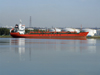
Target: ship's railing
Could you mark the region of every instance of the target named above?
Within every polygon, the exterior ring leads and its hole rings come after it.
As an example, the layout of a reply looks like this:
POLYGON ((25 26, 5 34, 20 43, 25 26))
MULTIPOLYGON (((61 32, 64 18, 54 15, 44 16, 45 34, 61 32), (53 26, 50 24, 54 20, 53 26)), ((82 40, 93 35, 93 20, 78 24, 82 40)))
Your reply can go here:
POLYGON ((33 32, 31 33, 28 34, 78 34, 80 33, 72 32, 33 32))

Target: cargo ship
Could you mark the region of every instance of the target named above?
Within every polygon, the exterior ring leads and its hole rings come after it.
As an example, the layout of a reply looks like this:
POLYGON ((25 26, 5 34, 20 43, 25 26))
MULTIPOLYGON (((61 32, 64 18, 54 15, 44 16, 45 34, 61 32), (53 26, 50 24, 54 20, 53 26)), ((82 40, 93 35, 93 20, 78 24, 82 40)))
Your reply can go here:
POLYGON ((21 24, 16 24, 15 27, 10 30, 10 35, 15 38, 31 38, 44 39, 76 39, 85 40, 88 33, 89 32, 82 32, 82 31, 78 33, 76 31, 72 32, 66 31, 56 32, 58 31, 50 32, 49 30, 45 31, 39 31, 41 30, 35 31, 31 31, 27 33, 25 31, 25 25, 23 25, 20 23, 21 24))

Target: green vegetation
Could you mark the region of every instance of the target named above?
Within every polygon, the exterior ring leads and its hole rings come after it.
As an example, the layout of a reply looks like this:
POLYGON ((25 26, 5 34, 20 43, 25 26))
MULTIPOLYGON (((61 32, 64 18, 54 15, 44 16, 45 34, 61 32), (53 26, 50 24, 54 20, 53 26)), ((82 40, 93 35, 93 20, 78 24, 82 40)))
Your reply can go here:
POLYGON ((10 30, 6 28, 0 28, 0 35, 9 35, 10 34, 10 30))
POLYGON ((87 39, 100 39, 100 36, 90 36, 92 37, 87 36, 87 39))
POLYGON ((0 28, 0 38, 10 38, 11 37, 10 34, 10 30, 6 28, 0 28))
POLYGON ((10 35, 0 35, 0 38, 12 38, 12 36, 10 35))

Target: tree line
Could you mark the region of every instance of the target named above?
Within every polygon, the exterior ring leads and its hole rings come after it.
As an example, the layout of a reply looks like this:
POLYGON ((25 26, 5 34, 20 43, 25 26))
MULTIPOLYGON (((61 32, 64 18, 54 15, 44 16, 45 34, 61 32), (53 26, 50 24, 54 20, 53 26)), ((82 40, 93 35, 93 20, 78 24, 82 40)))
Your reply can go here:
POLYGON ((0 28, 0 35, 9 35, 10 33, 10 29, 4 28, 0 28))

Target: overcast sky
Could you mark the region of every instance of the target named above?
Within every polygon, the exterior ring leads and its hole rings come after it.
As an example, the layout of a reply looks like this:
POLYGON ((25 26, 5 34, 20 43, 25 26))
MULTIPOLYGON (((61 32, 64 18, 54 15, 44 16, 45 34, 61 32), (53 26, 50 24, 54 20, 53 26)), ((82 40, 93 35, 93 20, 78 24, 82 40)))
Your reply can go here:
POLYGON ((26 24, 24 25, 29 26, 29 21, 31 15, 32 18, 32 26, 35 27, 53 27, 51 26, 56 27, 81 27, 81 23, 82 25, 82 27, 100 27, 100 0, 0 0, 0 26, 6 26, 4 25, 13 26, 18 23, 19 23, 20 18, 21 19, 23 24, 26 24))

